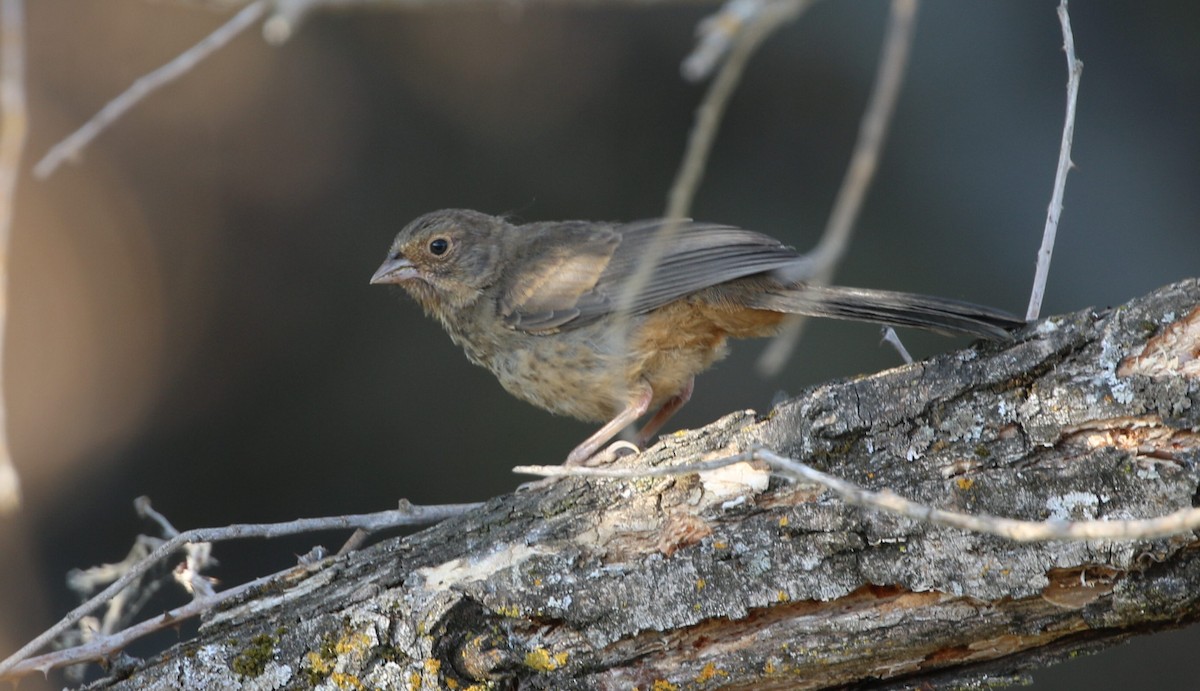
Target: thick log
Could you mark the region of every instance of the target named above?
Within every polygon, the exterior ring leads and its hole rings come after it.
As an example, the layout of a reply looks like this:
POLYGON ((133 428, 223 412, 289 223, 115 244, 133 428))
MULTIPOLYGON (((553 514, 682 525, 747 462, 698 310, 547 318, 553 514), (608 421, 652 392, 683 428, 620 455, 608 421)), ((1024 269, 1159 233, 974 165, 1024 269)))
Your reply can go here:
MULTIPOLYGON (((210 616, 196 636, 98 688, 468 688, 597 689, 796 689, 865 684, 875 688, 939 687, 995 682, 1068 655, 1194 621, 1200 613, 1200 557, 1195 534, 1133 542, 1094 541, 1020 544, 845 505, 819 488, 789 482, 748 469, 639 480, 571 479, 493 499, 483 508, 408 537, 390 540, 297 573, 210 616)), ((675 433, 629 463, 681 463, 727 455, 761 445, 855 482, 944 508, 1024 519, 1120 519, 1158 516, 1193 505, 1200 476, 1200 280, 1187 280, 1111 310, 1044 319, 1007 343, 987 343, 881 373, 814 387, 763 416, 738 412, 698 430, 675 433)))

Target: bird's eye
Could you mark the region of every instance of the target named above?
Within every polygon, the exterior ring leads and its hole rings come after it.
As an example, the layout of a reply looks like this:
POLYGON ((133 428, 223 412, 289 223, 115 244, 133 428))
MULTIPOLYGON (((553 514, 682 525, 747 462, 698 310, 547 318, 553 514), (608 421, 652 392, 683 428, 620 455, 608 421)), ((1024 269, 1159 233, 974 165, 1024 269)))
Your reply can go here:
POLYGON ((442 255, 446 253, 450 246, 449 242, 446 238, 438 237, 430 241, 428 247, 430 253, 436 256, 442 255))

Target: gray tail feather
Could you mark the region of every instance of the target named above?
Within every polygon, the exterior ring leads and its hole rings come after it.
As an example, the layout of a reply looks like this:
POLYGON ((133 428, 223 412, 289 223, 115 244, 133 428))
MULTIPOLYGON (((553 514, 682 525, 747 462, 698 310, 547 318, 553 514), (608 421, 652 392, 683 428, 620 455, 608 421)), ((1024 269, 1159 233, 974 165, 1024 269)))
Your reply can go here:
POLYGON ((920 328, 950 334, 966 334, 992 339, 1007 339, 1010 331, 1026 324, 1023 320, 1007 312, 966 302, 929 296, 880 290, 837 287, 805 286, 766 292, 755 300, 754 308, 811 316, 871 322, 895 326, 920 328))

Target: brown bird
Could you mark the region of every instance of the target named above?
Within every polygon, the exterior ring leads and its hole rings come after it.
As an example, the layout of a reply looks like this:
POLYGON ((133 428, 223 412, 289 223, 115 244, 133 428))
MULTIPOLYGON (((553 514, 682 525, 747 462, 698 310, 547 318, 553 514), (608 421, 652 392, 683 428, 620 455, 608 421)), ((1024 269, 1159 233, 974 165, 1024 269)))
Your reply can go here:
POLYGON ((696 375, 727 354, 727 339, 771 336, 789 314, 848 319, 1000 339, 1024 322, 1008 313, 959 301, 887 291, 809 285, 783 277, 800 262, 801 255, 770 236, 729 226, 657 219, 623 224, 579 221, 514 224, 500 218, 469 210, 441 210, 421 216, 399 232, 371 284, 399 283, 432 316, 437 318, 471 361, 490 370, 510 393, 551 412, 605 424, 569 454, 567 465, 581 464, 594 456, 608 441, 651 409, 658 409, 636 437, 642 446, 690 399, 696 375), (625 296, 626 288, 655 241, 656 232, 671 222, 678 229, 635 296, 625 296))

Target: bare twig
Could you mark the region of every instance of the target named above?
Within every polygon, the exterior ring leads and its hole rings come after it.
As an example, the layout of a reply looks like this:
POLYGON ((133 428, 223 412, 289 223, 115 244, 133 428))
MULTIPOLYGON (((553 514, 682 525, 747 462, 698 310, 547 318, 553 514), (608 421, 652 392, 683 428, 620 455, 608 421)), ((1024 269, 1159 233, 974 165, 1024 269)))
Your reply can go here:
POLYGON ((316 570, 318 565, 302 565, 259 578, 214 594, 194 599, 189 603, 115 633, 96 637, 84 644, 21 660, 0 672, 0 679, 15 679, 34 672, 45 673, 52 669, 103 659, 127 646, 134 641, 156 631, 175 626, 187 619, 210 610, 223 603, 255 588, 271 582, 283 576, 294 577, 303 571, 316 570))
POLYGON ((727 0, 718 12, 703 19, 696 28, 696 36, 697 44, 693 50, 684 60, 681 66, 681 74, 688 81, 698 82, 708 77, 716 68, 732 46, 746 24, 759 14, 767 0, 727 0))
POLYGON ((1066 0, 1061 0, 1057 12, 1062 29, 1068 72, 1066 111, 1054 184, 1043 235, 1042 243, 1037 254, 1035 277, 1026 316, 1027 321, 1036 320, 1039 316, 1045 290, 1057 229, 1063 206, 1063 198, 1067 174, 1072 166, 1071 153, 1078 92, 1083 63, 1076 58, 1073 36, 1066 0))
MULTIPOLYGON (((745 19, 725 62, 696 111, 696 121, 690 134, 684 157, 669 193, 665 218, 682 218, 688 215, 691 204, 704 172, 709 154, 728 102, 739 82, 750 57, 766 38, 782 25, 794 19, 811 5, 811 0, 787 0, 758 6, 755 14, 745 19)), ((653 256, 654 262, 647 261, 643 264, 652 268, 659 256, 653 256)))
MULTIPOLYGON (((874 176, 904 78, 914 34, 918 0, 893 0, 875 81, 860 127, 855 147, 824 232, 816 248, 806 257, 808 261, 797 269, 813 275, 784 275, 785 279, 797 280, 807 278, 817 284, 828 283, 846 251, 857 217, 874 176)), ((764 350, 757 363, 758 371, 765 376, 775 376, 786 365, 803 330, 804 317, 792 317, 786 321, 782 331, 764 350)))
MULTIPOLYGON (((688 215, 693 198, 703 176, 709 154, 728 102, 738 84, 750 58, 761 43, 778 28, 795 18, 811 4, 811 0, 788 0, 759 6, 756 13, 745 20, 725 61, 696 112, 696 121, 690 133, 684 156, 668 196, 668 201, 664 216, 669 219, 681 219, 688 215)), ((659 231, 622 292, 618 313, 625 315, 636 297, 644 288, 665 250, 680 227, 678 223, 667 223, 659 231)))
POLYGON ((256 524, 238 524, 221 527, 196 529, 183 532, 162 543, 138 564, 111 585, 73 610, 60 621, 24 646, 0 664, 0 679, 6 678, 9 671, 117 594, 165 558, 189 542, 213 542, 252 538, 269 539, 311 532, 360 528, 371 532, 403 526, 429 525, 476 508, 481 504, 466 504, 415 506, 403 500, 398 509, 376 513, 304 519, 280 523, 256 524))
POLYGON ((8 442, 3 360, 8 298, 8 261, 10 241, 15 210, 15 192, 20 169, 20 161, 27 133, 27 115, 24 82, 25 60, 24 37, 24 11, 23 0, 3 0, 0 10, 0 116, 4 125, 0 134, 0 515, 15 511, 20 505, 20 491, 19 476, 13 463, 8 442))
MULTIPOLYGON (((92 636, 110 634, 124 628, 161 587, 164 581, 144 573, 127 587, 108 601, 103 617, 98 620, 83 619, 78 633, 84 642, 90 642, 92 636)), ((67 577, 68 587, 83 600, 122 577, 138 565, 165 540, 145 535, 139 535, 126 557, 119 562, 103 564, 85 569, 72 570, 67 577)))
POLYGON ((164 536, 169 539, 176 536, 180 533, 165 516, 153 508, 149 497, 145 496, 141 496, 134 500, 134 507, 139 517, 147 518, 153 521, 159 525, 164 536))
POLYGON ((887 343, 894 348, 906 364, 912 364, 914 360, 892 327, 882 327, 882 341, 887 343))
POLYGON ((136 80, 127 90, 108 103, 94 116, 80 128, 53 147, 34 167, 34 175, 40 179, 48 178, 65 160, 77 158, 81 152, 96 137, 131 108, 156 90, 176 80, 260 19, 271 4, 269 0, 256 0, 244 8, 228 21, 196 44, 166 64, 136 80))
POLYGON ((848 504, 890 513, 925 523, 996 536, 1019 542, 1111 540, 1149 540, 1187 533, 1200 528, 1200 508, 1183 509, 1161 517, 1149 519, 1069 521, 1054 519, 1043 521, 1025 521, 986 515, 973 515, 940 509, 905 499, 888 490, 876 492, 817 470, 808 465, 765 449, 756 449, 720 459, 679 465, 638 468, 613 468, 570 466, 520 466, 513 468, 516 473, 551 477, 566 476, 582 476, 616 478, 636 478, 680 475, 706 471, 752 461, 763 461, 778 475, 819 485, 831 491, 848 504))
POLYGON ((275 0, 275 9, 263 24, 263 37, 270 45, 280 45, 294 36, 303 20, 313 11, 326 3, 326 0, 275 0))
POLYGON ((696 121, 690 134, 683 159, 669 194, 665 216, 668 220, 657 232, 638 263, 637 268, 617 296, 612 334, 615 342, 628 342, 631 306, 645 288, 665 251, 681 227, 680 222, 687 213, 703 174, 707 159, 727 103, 738 83, 750 58, 756 49, 772 32, 804 11, 814 0, 780 0, 756 6, 756 13, 745 19, 725 61, 696 112, 696 121))

